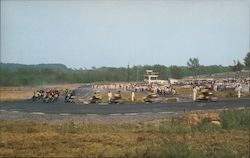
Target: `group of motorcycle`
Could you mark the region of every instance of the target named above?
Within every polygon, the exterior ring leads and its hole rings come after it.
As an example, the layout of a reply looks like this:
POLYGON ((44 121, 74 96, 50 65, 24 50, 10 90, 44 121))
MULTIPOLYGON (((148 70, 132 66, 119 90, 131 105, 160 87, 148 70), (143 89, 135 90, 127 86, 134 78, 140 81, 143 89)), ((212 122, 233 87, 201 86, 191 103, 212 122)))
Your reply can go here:
MULTIPOLYGON (((41 90, 35 90, 32 99, 32 101, 43 100, 43 102, 48 103, 57 101, 60 95, 60 92, 57 90, 51 90, 47 91, 41 90)), ((217 101, 217 97, 215 97, 211 91, 207 89, 203 89, 199 94, 197 97, 197 101, 201 101, 205 100, 212 101, 217 101)), ((157 103, 161 102, 159 95, 153 93, 149 93, 143 100, 147 103, 157 103)), ((75 103, 75 91, 69 90, 71 89, 66 89, 65 92, 65 102, 68 103, 75 103)), ((88 102, 90 104, 97 104, 101 103, 102 97, 100 91, 96 91, 93 96, 92 96, 88 102)), ((109 102, 111 104, 119 104, 123 103, 123 100, 120 91, 118 91, 111 99, 109 102)))
MULTIPOLYGON (((33 94, 32 101, 44 100, 42 101, 46 103, 54 102, 59 99, 60 93, 58 90, 51 90, 46 92, 43 90, 37 90, 35 91, 34 92, 34 96, 33 94)), ((66 103, 75 103, 75 99, 76 97, 75 92, 74 90, 66 89, 65 92, 65 99, 64 99, 66 103)), ((88 101, 89 104, 97 104, 101 103, 102 97, 100 91, 96 91, 94 94, 88 101)), ((112 98, 110 102, 112 104, 117 104, 122 103, 122 98, 120 92, 116 94, 112 98)))
MULTIPOLYGON (((51 90, 47 91, 43 90, 36 90, 36 92, 35 90, 32 98, 32 101, 36 101, 41 100, 45 103, 48 103, 57 101, 60 95, 60 92, 57 90, 51 90)), ((75 96, 74 91, 67 89, 66 88, 65 95, 65 102, 70 103, 74 103, 75 96)))
MULTIPOLYGON (((89 104, 97 104, 101 103, 102 97, 100 91, 96 91, 92 97, 91 98, 90 97, 89 104)), ((109 103, 110 104, 119 104, 123 103, 122 97, 120 91, 118 91, 111 99, 109 103)))
POLYGON ((60 95, 60 92, 57 90, 51 90, 47 91, 41 90, 36 90, 36 92, 35 90, 32 98, 32 101, 43 100, 43 102, 47 103, 52 102, 53 102, 57 101, 60 95))
MULTIPOLYGON (((197 102, 202 101, 209 101, 216 102, 218 99, 214 94, 211 89, 205 88, 203 89, 201 89, 197 94, 196 102, 197 100, 197 102)), ((158 94, 150 93, 145 97, 143 98, 144 102, 149 103, 160 103, 161 101, 161 99, 159 95, 158 94)))

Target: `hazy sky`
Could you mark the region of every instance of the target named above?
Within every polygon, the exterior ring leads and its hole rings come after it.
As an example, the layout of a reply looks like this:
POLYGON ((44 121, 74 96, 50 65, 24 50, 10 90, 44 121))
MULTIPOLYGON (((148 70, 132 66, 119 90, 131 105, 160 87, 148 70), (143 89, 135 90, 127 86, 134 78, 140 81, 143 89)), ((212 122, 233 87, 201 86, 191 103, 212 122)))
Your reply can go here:
POLYGON ((36 0, 28 1, 1 0, 1 62, 21 63, 28 64, 51 63, 61 63, 73 68, 88 67, 114 66, 116 67, 130 65, 158 64, 169 65, 185 65, 189 57, 198 57, 201 64, 206 65, 218 64, 227 65, 232 64, 234 59, 243 59, 249 50, 250 26, 249 27, 250 11, 250 0, 167 0, 163 1, 157 0, 138 0, 102 1, 98 0, 88 1, 52 0, 54 1, 36 0))

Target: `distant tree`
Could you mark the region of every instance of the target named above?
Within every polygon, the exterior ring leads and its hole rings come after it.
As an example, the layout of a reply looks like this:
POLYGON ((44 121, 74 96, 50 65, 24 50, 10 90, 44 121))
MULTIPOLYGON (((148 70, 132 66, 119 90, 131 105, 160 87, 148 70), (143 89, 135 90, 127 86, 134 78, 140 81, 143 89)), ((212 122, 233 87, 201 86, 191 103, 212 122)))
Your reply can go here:
POLYGON ((187 63, 188 69, 193 72, 193 75, 196 76, 199 68, 200 67, 199 60, 198 58, 189 58, 189 61, 187 63))
POLYGON ((130 68, 128 63, 127 68, 127 82, 130 82, 130 68))
POLYGON ((250 53, 249 51, 244 59, 244 63, 247 68, 250 69, 250 53))
POLYGON ((182 77, 182 69, 180 67, 173 65, 175 66, 170 66, 170 69, 171 77, 176 78, 178 79, 182 77))
POLYGON ((234 64, 235 65, 231 66, 231 70, 234 72, 241 71, 242 70, 244 65, 238 60, 236 60, 238 61, 234 60, 234 64))
POLYGON ((153 67, 151 69, 159 73, 160 75, 159 74, 159 79, 163 79, 164 80, 168 78, 169 77, 168 74, 166 66, 157 64, 158 65, 153 65, 153 67))
MULTIPOLYGON (((1 72, 0 73, 0 86, 11 86, 34 85, 52 84, 67 83, 87 83, 91 82, 112 81, 137 81, 137 71, 138 73, 138 81, 143 80, 144 76, 145 70, 150 69, 160 73, 159 79, 166 79, 170 77, 177 78, 193 75, 190 67, 184 66, 173 66, 167 67, 163 65, 145 65, 141 66, 125 67, 116 68, 112 67, 104 67, 93 69, 82 68, 80 69, 71 69, 59 64, 28 65, 12 64, 8 64, 0 63, 1 72)), ((232 66, 226 66, 216 65, 204 66, 200 65, 202 66, 198 66, 199 74, 209 74, 232 71, 232 66)), ((198 63, 193 65, 199 65, 198 63)))

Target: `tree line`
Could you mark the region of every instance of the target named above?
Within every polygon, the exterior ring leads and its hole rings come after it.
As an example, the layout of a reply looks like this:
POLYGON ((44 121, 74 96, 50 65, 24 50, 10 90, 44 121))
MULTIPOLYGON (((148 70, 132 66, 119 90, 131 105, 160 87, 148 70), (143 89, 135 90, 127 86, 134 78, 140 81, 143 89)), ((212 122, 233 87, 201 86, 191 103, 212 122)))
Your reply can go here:
POLYGON ((151 69, 160 73, 159 79, 177 78, 181 78, 186 76, 203 75, 226 72, 235 71, 239 71, 244 68, 249 69, 249 63, 250 53, 247 53, 247 55, 244 59, 245 63, 243 64, 236 60, 232 66, 226 66, 216 65, 204 66, 200 64, 198 58, 190 58, 187 63, 187 66, 178 66, 174 65, 170 66, 158 65, 146 65, 132 66, 116 68, 112 67, 105 67, 97 68, 93 67, 90 69, 74 69, 68 68, 62 64, 47 64, 31 65, 15 64, 1 63, 1 69, 0 86, 14 86, 37 85, 57 84, 66 83, 86 83, 108 81, 120 81, 124 82, 141 81, 144 79, 144 75, 146 70, 151 69))

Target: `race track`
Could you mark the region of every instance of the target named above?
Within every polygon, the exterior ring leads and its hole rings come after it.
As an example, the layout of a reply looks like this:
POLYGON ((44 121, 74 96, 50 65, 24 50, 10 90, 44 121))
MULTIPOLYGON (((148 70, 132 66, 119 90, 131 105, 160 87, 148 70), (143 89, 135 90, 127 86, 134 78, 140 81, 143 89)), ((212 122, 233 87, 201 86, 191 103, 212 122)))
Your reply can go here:
POLYGON ((171 113, 183 111, 207 110, 223 109, 228 108, 228 109, 250 107, 250 99, 244 98, 246 99, 240 99, 220 100, 216 102, 188 102, 170 103, 148 104, 118 104, 120 105, 112 104, 101 105, 95 104, 89 104, 87 105, 81 104, 65 103, 62 101, 51 103, 33 102, 29 100, 22 101, 8 102, 4 102, 0 103, 0 107, 1 111, 15 111, 29 113, 34 113, 57 114, 84 114, 82 115, 89 114, 105 115, 127 114, 150 113, 171 113))

